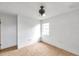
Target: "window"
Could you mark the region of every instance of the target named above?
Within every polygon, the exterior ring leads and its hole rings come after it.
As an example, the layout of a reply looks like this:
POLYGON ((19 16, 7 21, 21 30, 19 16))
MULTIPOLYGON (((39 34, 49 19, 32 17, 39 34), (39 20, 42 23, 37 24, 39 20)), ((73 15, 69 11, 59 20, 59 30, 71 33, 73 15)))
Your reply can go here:
POLYGON ((49 23, 45 23, 43 24, 42 25, 42 35, 49 35, 49 23))

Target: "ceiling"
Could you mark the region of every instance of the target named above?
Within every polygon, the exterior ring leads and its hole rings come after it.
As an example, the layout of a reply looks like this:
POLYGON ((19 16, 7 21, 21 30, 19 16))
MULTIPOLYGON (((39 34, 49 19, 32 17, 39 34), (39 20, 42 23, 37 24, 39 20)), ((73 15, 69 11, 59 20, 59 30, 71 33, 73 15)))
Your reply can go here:
POLYGON ((37 2, 0 2, 0 12, 5 12, 13 14, 21 14, 25 16, 27 16, 32 18, 41 19, 45 19, 50 18, 50 17, 59 15, 63 13, 69 12, 76 9, 79 9, 79 2, 41 2, 43 3, 37 2), (40 6, 42 3, 45 7, 46 13, 45 12, 46 16, 42 17, 39 15, 38 11, 40 8, 40 6))

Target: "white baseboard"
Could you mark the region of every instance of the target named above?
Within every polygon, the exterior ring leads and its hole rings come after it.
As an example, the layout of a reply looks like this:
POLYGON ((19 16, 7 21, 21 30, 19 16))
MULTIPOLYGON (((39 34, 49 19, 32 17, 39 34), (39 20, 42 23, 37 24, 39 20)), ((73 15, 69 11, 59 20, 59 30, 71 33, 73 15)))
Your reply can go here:
POLYGON ((53 46, 55 46, 61 49, 63 49, 76 55, 79 55, 78 51, 77 53, 76 50, 70 49, 66 47, 65 49, 64 45, 62 46, 60 45, 63 45, 59 43, 54 41, 55 42, 49 43, 51 42, 47 41, 42 40, 42 42, 44 42, 53 46))

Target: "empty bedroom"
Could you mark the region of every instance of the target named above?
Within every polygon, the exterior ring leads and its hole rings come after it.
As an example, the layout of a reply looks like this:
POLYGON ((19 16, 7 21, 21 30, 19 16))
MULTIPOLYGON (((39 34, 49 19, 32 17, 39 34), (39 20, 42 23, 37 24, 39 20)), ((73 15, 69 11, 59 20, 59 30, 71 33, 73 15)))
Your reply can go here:
POLYGON ((78 56, 79 54, 79 2, 0 2, 0 56, 78 56))

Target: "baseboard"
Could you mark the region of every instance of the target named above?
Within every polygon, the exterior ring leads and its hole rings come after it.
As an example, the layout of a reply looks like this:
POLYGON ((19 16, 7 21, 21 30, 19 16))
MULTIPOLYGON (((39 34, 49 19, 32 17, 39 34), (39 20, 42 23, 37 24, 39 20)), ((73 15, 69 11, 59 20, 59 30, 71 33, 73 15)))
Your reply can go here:
POLYGON ((63 51, 65 51, 75 56, 79 56, 78 55, 71 52, 59 47, 46 42, 42 41, 40 41, 51 46, 59 49, 63 51))
POLYGON ((2 49, 0 49, 0 53, 1 53, 13 50, 17 49, 17 46, 13 46, 8 48, 2 49))

